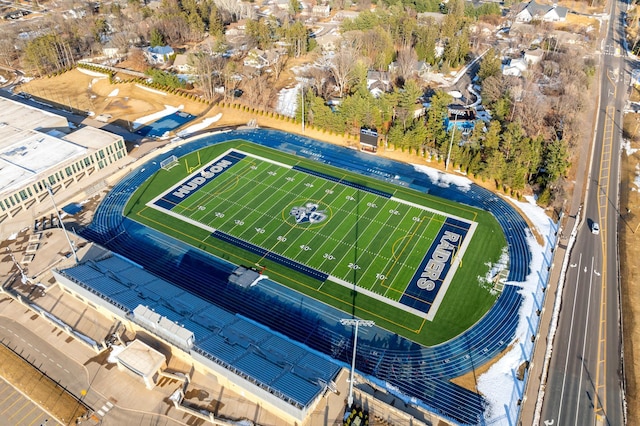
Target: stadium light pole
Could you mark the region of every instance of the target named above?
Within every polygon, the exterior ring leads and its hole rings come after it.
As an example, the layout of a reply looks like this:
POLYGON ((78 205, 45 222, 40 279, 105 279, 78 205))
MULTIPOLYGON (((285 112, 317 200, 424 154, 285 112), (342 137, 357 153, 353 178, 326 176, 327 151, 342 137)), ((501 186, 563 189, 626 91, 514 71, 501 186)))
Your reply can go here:
POLYGON ((458 114, 454 114, 454 123, 449 147, 445 165, 445 171, 448 171, 448 167, 449 165, 453 142, 454 140, 455 130, 457 126, 456 125, 458 114))
POLYGON ((51 198, 55 211, 64 234, 70 247, 73 254, 76 265, 78 263, 78 259, 76 251, 74 246, 69 237, 66 229, 64 225, 55 201, 51 186, 47 184, 46 187, 47 191, 51 198))
POLYGON ((301 86, 301 118, 302 126, 301 130, 304 135, 305 132, 305 124, 304 105, 304 81, 303 79, 301 86))
POLYGON ((370 327, 375 325, 375 321, 356 319, 341 319, 340 322, 342 325, 349 326, 347 325, 355 326, 353 345, 352 361, 351 366, 350 376, 349 383, 349 392, 347 402, 348 406, 351 407, 353 403, 353 388, 354 374, 356 355, 357 337, 358 333, 358 329, 360 325, 370 327))

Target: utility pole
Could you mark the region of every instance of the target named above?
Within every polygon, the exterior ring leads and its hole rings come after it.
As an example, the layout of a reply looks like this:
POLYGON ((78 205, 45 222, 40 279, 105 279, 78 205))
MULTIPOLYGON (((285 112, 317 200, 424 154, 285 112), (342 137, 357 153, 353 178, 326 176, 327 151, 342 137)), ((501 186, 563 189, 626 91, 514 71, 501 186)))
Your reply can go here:
POLYGON ((352 361, 349 382, 349 391, 347 403, 350 408, 353 404, 353 390, 354 374, 356 355, 357 337, 358 333, 358 329, 360 325, 370 327, 375 325, 375 321, 356 319, 341 319, 340 322, 342 325, 349 326, 347 325, 355 326, 353 345, 352 361))

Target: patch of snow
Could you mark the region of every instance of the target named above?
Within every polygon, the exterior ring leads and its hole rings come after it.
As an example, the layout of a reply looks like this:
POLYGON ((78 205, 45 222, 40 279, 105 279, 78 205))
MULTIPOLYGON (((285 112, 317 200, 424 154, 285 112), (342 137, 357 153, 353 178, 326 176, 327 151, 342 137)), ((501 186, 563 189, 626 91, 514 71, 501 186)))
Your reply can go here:
POLYGON ((633 181, 634 185, 638 188, 632 188, 632 190, 639 190, 640 188, 640 164, 637 164, 635 169, 636 171, 636 175, 633 181))
POLYGON ((181 402, 182 395, 181 394, 181 390, 180 388, 175 391, 169 396, 169 400, 179 403, 181 402))
POLYGON ((468 178, 447 173, 444 173, 440 171, 424 165, 413 164, 414 169, 419 172, 426 174, 433 184, 445 188, 454 185, 458 187, 465 192, 469 190, 471 182, 468 178))
POLYGON ((93 71, 79 67, 77 67, 78 70, 83 73, 92 76, 104 78, 107 78, 106 73, 102 73, 94 71, 93 71))
POLYGON ((108 96, 109 97, 114 97, 118 95, 119 91, 119 89, 117 88, 113 90, 108 96))
POLYGON ((297 103, 297 99, 298 95, 301 85, 299 84, 291 88, 285 88, 280 91, 278 95, 278 102, 276 107, 276 111, 280 114, 290 117, 294 117, 296 113, 298 104, 297 103))
POLYGON ((165 110, 161 111, 145 116, 136 119, 132 124, 133 131, 148 123, 153 122, 159 119, 172 114, 180 110, 184 109, 183 105, 176 107, 165 105, 165 110))
POLYGON ((123 346, 117 345, 113 345, 112 344, 110 353, 108 359, 107 357, 107 362, 110 363, 116 363, 117 361, 117 356, 126 348, 123 346))
POLYGON ((3 84, 7 82, 9 80, 6 80, 1 74, 0 77, 0 84, 3 84))
MULTIPOLYGON (((509 282, 505 284, 520 287, 519 293, 523 296, 523 301, 519 311, 520 318, 515 337, 511 345, 512 349, 503 356, 485 373, 478 377, 478 389, 485 397, 489 405, 485 419, 488 424, 507 424, 505 416, 504 407, 512 400, 514 392, 514 373, 525 360, 522 345, 530 344, 526 342, 530 325, 527 319, 534 307, 534 295, 537 291, 539 284, 539 271, 543 269, 544 255, 546 248, 547 240, 544 246, 539 245, 533 235, 529 233, 527 240, 532 256, 530 267, 531 272, 525 282, 509 282), (497 423, 502 419, 503 423, 497 423)), ((533 224, 536 229, 543 235, 549 235, 551 231, 551 221, 546 215, 543 209, 536 205, 532 197, 526 197, 527 202, 511 200, 533 224)))
POLYGON ((486 263, 489 269, 485 277, 478 276, 478 281, 483 288, 489 289, 493 295, 497 290, 494 289, 492 284, 498 275, 503 271, 507 269, 509 261, 508 247, 506 245, 502 251, 500 257, 496 263, 486 263))
POLYGON ((180 137, 184 137, 196 132, 202 130, 206 128, 210 125, 220 120, 222 113, 219 113, 213 117, 208 118, 204 119, 201 123, 194 124, 179 132, 176 134, 180 137))
POLYGON ((16 240, 18 235, 18 233, 16 232, 12 233, 7 239, 8 240, 16 240))
POLYGON ((153 89, 149 87, 139 84, 136 83, 135 86, 144 90, 157 94, 165 96, 167 96, 167 93, 159 90, 153 89))
POLYGON ((623 139, 621 143, 621 150, 625 151, 627 156, 630 156, 639 150, 637 148, 635 149, 631 147, 631 143, 630 140, 624 139, 623 139))

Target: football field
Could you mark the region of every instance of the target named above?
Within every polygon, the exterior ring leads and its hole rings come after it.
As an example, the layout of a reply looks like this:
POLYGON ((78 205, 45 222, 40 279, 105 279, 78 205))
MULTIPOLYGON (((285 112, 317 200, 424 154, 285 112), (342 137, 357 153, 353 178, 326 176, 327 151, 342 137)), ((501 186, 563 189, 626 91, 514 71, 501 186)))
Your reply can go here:
POLYGON ((263 257, 256 264, 267 258, 318 280, 318 290, 327 279, 351 289, 355 285, 358 291, 429 319, 433 318, 475 229, 476 222, 450 215, 397 197, 392 193, 369 188, 347 176, 333 176, 295 165, 289 165, 233 148, 209 162, 148 203, 149 207, 161 210, 177 219, 186 221, 210 232, 211 238, 223 240, 263 257))
MULTIPOLYGON (((479 278, 486 276, 507 244, 497 221, 487 212, 411 189, 396 183, 372 178, 298 156, 242 141, 232 141, 194 151, 178 159, 169 170, 161 169, 141 185, 128 201, 125 212, 128 217, 234 264, 254 268, 278 283, 352 315, 373 320, 381 326, 415 340, 428 343, 446 340, 477 321, 494 302, 498 293, 479 278)), ((170 158, 168 154, 158 160, 165 162, 170 158)))

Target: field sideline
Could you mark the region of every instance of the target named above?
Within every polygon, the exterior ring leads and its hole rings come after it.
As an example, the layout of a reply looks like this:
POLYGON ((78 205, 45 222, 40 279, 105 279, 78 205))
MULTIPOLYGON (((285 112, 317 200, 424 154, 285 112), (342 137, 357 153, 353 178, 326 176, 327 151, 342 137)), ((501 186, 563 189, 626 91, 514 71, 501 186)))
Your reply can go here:
POLYGON ((124 208, 127 216, 236 264, 265 266, 270 277, 278 282, 359 317, 372 319, 381 326, 422 344, 435 344, 455 336, 477 321, 493 304, 498 295, 477 279, 486 275, 491 263, 496 262, 506 243, 500 227, 492 216, 486 212, 311 161, 238 140, 220 144, 187 155, 180 160, 180 165, 168 171, 161 170, 137 190, 124 208), (208 181, 198 180, 200 187, 193 187, 194 169, 206 166, 221 172, 208 181), (238 161, 229 167, 230 172, 209 164, 231 164, 236 156, 238 161), (294 262, 321 274, 317 277, 302 268, 286 263, 294 262), (432 265, 431 273, 425 278, 425 265, 432 265), (466 231, 457 236, 461 225, 466 231), (171 198, 176 193, 184 199, 171 198), (277 256, 265 256, 266 251, 277 256), (193 188, 193 196, 186 188, 193 188), (358 293, 352 292, 354 283, 358 293))

